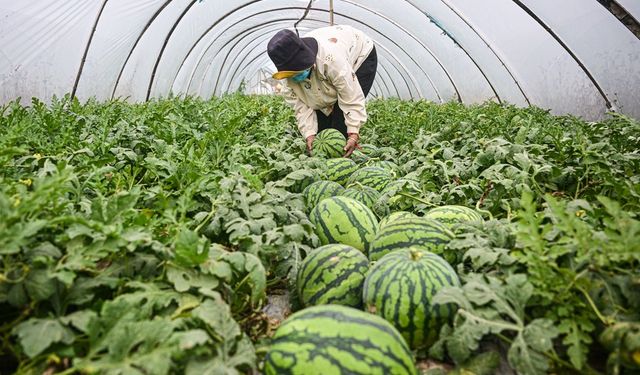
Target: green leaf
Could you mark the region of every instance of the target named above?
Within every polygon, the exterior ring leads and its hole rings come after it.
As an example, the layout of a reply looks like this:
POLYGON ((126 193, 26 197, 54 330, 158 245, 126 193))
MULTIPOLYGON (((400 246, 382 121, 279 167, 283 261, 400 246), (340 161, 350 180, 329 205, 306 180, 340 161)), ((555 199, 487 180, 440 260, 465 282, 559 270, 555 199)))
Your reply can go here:
POLYGON ((206 239, 199 236, 196 232, 184 228, 179 231, 174 244, 175 248, 175 260, 178 265, 185 267, 191 267, 203 263, 208 257, 208 250, 209 244, 206 239))
POLYGON ((56 290, 56 279, 53 278, 48 269, 35 269, 30 271, 25 281, 25 287, 30 297, 36 301, 40 301, 48 299, 56 290))
POLYGON ((51 344, 58 343, 70 344, 74 341, 75 337, 72 331, 66 327, 57 319, 41 319, 33 318, 19 324, 12 329, 12 334, 16 335, 25 353, 28 357, 33 358, 45 351, 51 344))
POLYGON ((168 265, 166 269, 168 281, 172 283, 176 291, 181 292, 186 292, 193 288, 198 290, 202 295, 211 296, 215 294, 214 290, 219 287, 219 282, 216 277, 202 273, 194 269, 188 269, 179 267, 175 265, 168 265))

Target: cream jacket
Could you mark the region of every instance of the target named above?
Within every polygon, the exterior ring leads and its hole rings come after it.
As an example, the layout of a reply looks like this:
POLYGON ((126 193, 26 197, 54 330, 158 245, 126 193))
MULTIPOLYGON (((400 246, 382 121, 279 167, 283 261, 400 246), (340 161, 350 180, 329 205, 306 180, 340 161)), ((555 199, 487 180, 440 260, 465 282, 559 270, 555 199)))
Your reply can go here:
POLYGON ((305 139, 309 136, 317 134, 318 130, 318 122, 314 110, 321 110, 325 115, 329 116, 336 101, 344 113, 348 133, 359 133, 359 129, 367 120, 365 98, 355 73, 373 49, 373 41, 362 32, 350 26, 341 25, 315 29, 302 37, 314 37, 318 43, 318 51, 315 65, 308 79, 299 83, 294 82, 291 78, 286 80, 286 87, 283 91, 287 103, 293 107, 300 132, 305 139))

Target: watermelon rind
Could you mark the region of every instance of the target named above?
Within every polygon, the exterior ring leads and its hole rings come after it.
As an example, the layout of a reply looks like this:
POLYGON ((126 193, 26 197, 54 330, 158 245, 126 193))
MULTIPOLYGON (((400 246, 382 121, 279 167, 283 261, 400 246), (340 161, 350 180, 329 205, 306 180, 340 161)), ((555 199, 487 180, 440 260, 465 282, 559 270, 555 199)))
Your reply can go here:
POLYGON ((445 226, 437 221, 420 217, 412 217, 399 219, 387 224, 384 228, 380 228, 370 245, 368 254, 371 261, 376 261, 385 255, 398 249, 402 249, 414 246, 439 254, 444 254, 445 258, 452 262, 456 262, 455 253, 448 257, 445 253, 445 246, 454 238, 454 234, 445 226))
POLYGON ((426 213, 424 217, 436 220, 451 229, 454 229, 461 224, 470 223, 478 223, 483 222, 482 216, 475 210, 468 207, 457 205, 447 205, 433 208, 426 213))
POLYGON ((315 232, 323 245, 334 243, 339 243, 351 246, 366 253, 377 231, 378 223, 376 216, 367 206, 351 198, 340 196, 325 199, 319 202, 317 206, 311 211, 309 218, 315 228, 315 232))
POLYGON ((330 244, 313 250, 303 261, 298 272, 296 284, 299 299, 303 306, 310 306, 324 304, 335 304, 360 308, 362 304, 362 288, 369 265, 368 259, 361 251, 350 246, 338 244, 330 244))
POLYGON ((331 129, 326 129, 319 132, 313 142, 312 151, 313 156, 329 158, 338 158, 343 156, 345 152, 344 149, 346 142, 346 138, 341 132, 336 129, 330 128, 331 129))
POLYGON ((335 305, 321 305, 304 309, 288 317, 276 331, 270 342, 264 362, 264 372, 268 375, 340 375, 344 374, 365 375, 373 374, 418 375, 412 353, 403 338, 393 326, 383 318, 350 307, 335 305))
POLYGON ((418 217, 414 214, 410 212, 406 211, 395 211, 397 212, 393 212, 386 216, 382 218, 379 222, 379 230, 380 230, 388 225, 388 224, 400 219, 407 218, 414 218, 418 217))
POLYGON ((322 180, 314 182, 305 188, 302 194, 305 200, 306 207, 310 210, 314 208, 321 200, 334 196, 340 195, 345 189, 339 184, 335 182, 331 181, 322 180))
POLYGON ((329 180, 340 184, 344 186, 347 182, 350 176, 359 168, 357 164, 352 160, 347 158, 333 158, 331 159, 327 159, 325 165, 325 174, 329 180))
POLYGON ((393 179, 393 177, 389 171, 379 167, 364 167, 354 172, 350 177, 348 181, 347 186, 354 184, 359 184, 371 187, 381 193, 393 179))
POLYGON ((436 340, 442 326, 452 318, 455 312, 455 304, 442 304, 436 305, 432 303, 433 298, 441 288, 452 286, 460 286, 459 278, 452 267, 441 257, 428 251, 417 248, 406 248, 388 254, 381 258, 371 269, 366 278, 363 291, 363 298, 366 310, 382 317, 394 325, 413 349, 421 349, 430 347, 436 340))

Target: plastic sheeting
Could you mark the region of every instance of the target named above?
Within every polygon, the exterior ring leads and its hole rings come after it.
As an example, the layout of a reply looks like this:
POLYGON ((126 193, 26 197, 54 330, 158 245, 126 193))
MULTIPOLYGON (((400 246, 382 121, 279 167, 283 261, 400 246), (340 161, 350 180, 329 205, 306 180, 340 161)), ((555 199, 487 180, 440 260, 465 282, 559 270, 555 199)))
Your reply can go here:
MULTIPOLYGON (((601 119, 609 109, 640 118, 640 40, 596 0, 385 0, 334 0, 335 23, 352 25, 364 31, 375 40, 379 57, 378 75, 371 91, 373 97, 423 98, 438 102, 455 101, 478 103, 490 100, 521 105, 538 105, 557 114, 571 113, 590 119, 601 119)), ((266 44, 274 32, 291 27, 304 13, 308 0, 94 0, 0 0, 0 104, 22 97, 25 102, 34 96, 45 100, 70 93, 83 100, 93 97, 103 100, 119 97, 136 102, 172 94, 186 94, 207 97, 241 89, 251 93, 269 93, 278 89, 278 83, 270 78, 273 67, 266 54, 266 44)), ((306 19, 297 26, 301 33, 328 24, 329 0, 315 0, 306 19)), ((616 0, 617 4, 637 20, 640 15, 639 0, 616 0)))

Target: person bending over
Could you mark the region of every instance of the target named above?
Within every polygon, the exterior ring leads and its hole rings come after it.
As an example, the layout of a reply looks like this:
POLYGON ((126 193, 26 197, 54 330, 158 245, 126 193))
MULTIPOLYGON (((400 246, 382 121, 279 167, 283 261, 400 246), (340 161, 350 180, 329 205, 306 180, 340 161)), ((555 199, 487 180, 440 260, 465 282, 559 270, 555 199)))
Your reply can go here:
POLYGON ((318 132, 328 128, 338 129, 347 139, 344 149, 346 157, 350 156, 358 144, 360 128, 368 119, 364 100, 371 88, 377 71, 377 53, 372 40, 361 31, 345 24, 316 29, 301 37, 290 30, 281 30, 269 41, 267 51, 270 58, 278 70, 272 77, 277 80, 286 79, 284 94, 286 102, 293 107, 300 132, 306 140, 307 150, 311 154, 313 141, 318 132))

